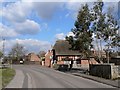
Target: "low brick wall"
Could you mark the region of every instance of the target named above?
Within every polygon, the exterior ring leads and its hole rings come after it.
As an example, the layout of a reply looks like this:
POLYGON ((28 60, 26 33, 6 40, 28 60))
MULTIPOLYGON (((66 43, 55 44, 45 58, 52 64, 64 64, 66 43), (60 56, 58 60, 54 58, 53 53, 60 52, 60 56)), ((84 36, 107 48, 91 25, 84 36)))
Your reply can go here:
POLYGON ((113 64, 93 64, 92 66, 91 64, 89 69, 90 75, 96 76, 108 79, 114 79, 118 78, 118 66, 117 66, 113 64))

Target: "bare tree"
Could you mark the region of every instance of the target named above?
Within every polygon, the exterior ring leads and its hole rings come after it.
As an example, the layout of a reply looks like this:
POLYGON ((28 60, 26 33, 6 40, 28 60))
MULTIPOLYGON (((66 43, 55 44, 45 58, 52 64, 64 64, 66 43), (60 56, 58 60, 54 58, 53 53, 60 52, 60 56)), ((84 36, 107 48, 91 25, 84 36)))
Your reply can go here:
POLYGON ((9 53, 10 57, 15 60, 18 60, 25 55, 27 51, 25 49, 23 45, 16 43, 12 48, 10 52, 9 53))

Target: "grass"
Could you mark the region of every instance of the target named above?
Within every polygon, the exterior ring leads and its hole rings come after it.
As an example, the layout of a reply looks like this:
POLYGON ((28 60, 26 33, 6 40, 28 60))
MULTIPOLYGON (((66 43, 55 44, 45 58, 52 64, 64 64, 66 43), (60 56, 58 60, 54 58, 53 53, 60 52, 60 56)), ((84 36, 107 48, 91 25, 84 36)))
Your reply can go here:
POLYGON ((15 70, 10 68, 6 68, 4 69, 0 69, 0 77, 2 81, 2 88, 4 88, 13 78, 15 74, 15 70))

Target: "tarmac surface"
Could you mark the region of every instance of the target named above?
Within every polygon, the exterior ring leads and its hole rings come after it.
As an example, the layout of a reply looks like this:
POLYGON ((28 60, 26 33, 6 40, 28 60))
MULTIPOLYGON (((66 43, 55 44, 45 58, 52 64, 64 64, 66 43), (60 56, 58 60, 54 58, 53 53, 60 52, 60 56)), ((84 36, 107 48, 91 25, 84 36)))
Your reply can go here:
POLYGON ((44 67, 37 65, 15 65, 12 67, 16 70, 16 74, 12 81, 8 84, 6 88, 117 88, 110 85, 104 83, 98 82, 94 81, 96 80, 91 80, 86 78, 80 77, 73 75, 72 75, 68 73, 61 72, 50 68, 44 67))

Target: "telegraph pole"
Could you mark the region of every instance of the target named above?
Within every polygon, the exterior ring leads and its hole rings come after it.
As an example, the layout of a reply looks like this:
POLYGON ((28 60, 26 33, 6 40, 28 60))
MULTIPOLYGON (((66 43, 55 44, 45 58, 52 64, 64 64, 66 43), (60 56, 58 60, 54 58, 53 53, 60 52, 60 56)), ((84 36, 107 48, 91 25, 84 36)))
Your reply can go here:
POLYGON ((5 39, 3 37, 3 55, 4 57, 5 45, 5 39))
POLYGON ((3 45, 3 51, 2 49, 3 55, 3 61, 4 63, 5 51, 5 38, 2 37, 3 45))

